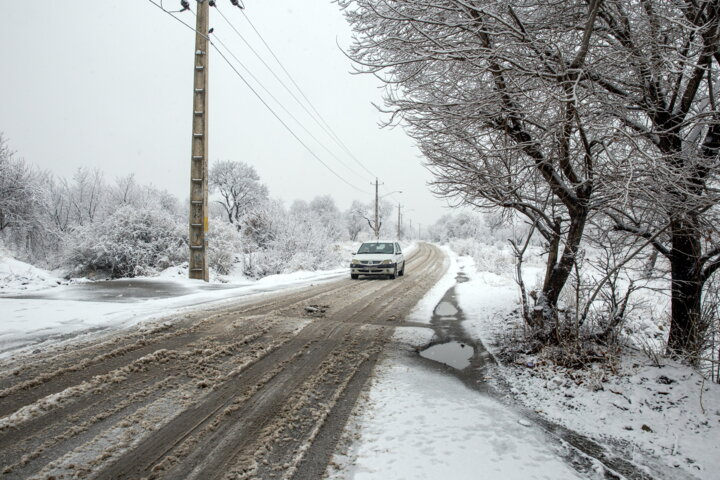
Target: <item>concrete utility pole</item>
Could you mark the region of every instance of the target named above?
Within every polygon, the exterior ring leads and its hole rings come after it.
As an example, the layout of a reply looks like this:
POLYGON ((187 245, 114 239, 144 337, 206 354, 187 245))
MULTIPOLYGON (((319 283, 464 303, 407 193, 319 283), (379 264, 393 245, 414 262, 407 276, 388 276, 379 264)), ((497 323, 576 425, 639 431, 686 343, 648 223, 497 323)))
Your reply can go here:
POLYGON ((192 135, 191 180, 189 225, 190 256, 189 263, 189 278, 209 281, 209 272, 207 260, 208 204, 208 52, 209 10, 209 0, 197 0, 196 36, 194 62, 194 81, 192 135))
POLYGON ((379 238, 379 229, 380 231, 379 222, 379 204, 378 189, 379 183, 376 177, 375 186, 375 213, 374 232, 377 241, 379 238))
POLYGON ((397 230, 397 239, 400 240, 401 232, 401 208, 402 208, 400 203, 398 203, 398 211, 397 230))

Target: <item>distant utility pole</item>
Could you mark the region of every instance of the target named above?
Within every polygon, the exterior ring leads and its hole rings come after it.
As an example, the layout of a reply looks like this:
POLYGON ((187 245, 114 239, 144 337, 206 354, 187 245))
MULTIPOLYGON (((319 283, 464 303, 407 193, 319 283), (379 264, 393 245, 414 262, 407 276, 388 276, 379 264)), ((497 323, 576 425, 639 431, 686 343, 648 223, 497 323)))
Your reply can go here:
POLYGON ((375 186, 375 211, 374 232, 377 241, 379 238, 379 233, 380 229, 379 220, 379 202, 378 191, 379 183, 376 177, 375 186))
POLYGON ((208 241, 207 237, 208 225, 208 71, 209 0, 197 0, 196 38, 194 60, 194 79, 191 168, 191 182, 189 228, 190 253, 189 268, 189 278, 209 281, 209 272, 207 258, 208 241))
POLYGON ((401 234, 401 208, 402 208, 400 203, 398 203, 398 211, 397 230, 397 239, 400 240, 401 234))

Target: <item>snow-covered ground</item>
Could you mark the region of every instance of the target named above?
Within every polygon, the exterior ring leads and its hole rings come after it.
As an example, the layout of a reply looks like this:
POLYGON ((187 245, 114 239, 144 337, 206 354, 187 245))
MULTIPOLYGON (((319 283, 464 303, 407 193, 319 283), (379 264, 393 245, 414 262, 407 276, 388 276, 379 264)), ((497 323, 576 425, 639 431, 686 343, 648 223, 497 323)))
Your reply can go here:
MULTIPOLYGON (((594 471, 581 476, 560 459, 557 442, 548 440, 540 427, 490 397, 472 389, 454 377, 427 368, 406 352, 428 344, 435 334, 432 328, 405 327, 396 330, 397 347, 379 364, 372 386, 356 407, 344 435, 344 443, 335 456, 328 475, 334 480, 399 478, 432 479, 588 478, 594 471)), ((628 351, 616 376, 610 376, 597 369, 580 374, 550 365, 537 358, 527 358, 515 365, 498 366, 492 374, 501 380, 488 379, 502 392, 508 384, 518 406, 587 436, 643 470, 643 464, 663 462, 670 479, 675 468, 702 479, 715 479, 720 468, 720 386, 704 381, 692 369, 663 359, 661 368, 645 355, 628 351)), ((458 256, 446 248, 450 257, 448 273, 417 307, 408 320, 429 324, 434 308, 452 285, 465 318, 464 331, 496 352, 506 337, 517 333, 522 326, 508 320, 511 312, 519 307, 519 299, 511 268, 500 268, 496 261, 479 270, 470 256, 458 256), (468 276, 468 282, 454 283, 458 271, 468 276)), ((529 264, 525 270, 526 282, 532 284, 542 266, 529 264)))
POLYGON ((370 392, 362 401, 362 413, 352 419, 345 441, 351 440, 344 451, 334 457, 329 478, 364 480, 405 479, 451 479, 458 480, 487 479, 519 480, 534 479, 582 479, 579 475, 561 459, 556 449, 547 442, 543 432, 526 419, 494 400, 469 389, 455 378, 439 372, 421 368, 406 356, 392 355, 378 367, 370 392))
MULTIPOLYGON (((565 369, 533 357, 522 358, 513 366, 500 367, 501 372, 519 402, 552 420, 604 443, 611 443, 627 452, 626 461, 649 455, 658 459, 672 469, 682 469, 698 478, 715 479, 720 469, 720 385, 706 381, 690 368, 665 358, 652 356, 627 348, 614 376, 598 368, 583 372, 565 369)), ((511 276, 476 270, 471 259, 464 257, 458 260, 471 280, 456 287, 458 298, 467 318, 465 328, 472 336, 482 340, 489 350, 497 349, 504 337, 522 328, 520 324, 507 321, 510 311, 520 307, 516 286, 511 276)), ((647 318, 640 318, 627 331, 648 330, 647 318)))
POLYGON ((55 273, 35 267, 27 263, 15 259, 9 256, 8 252, 0 247, 0 294, 17 293, 46 289, 69 283, 62 279, 55 273))

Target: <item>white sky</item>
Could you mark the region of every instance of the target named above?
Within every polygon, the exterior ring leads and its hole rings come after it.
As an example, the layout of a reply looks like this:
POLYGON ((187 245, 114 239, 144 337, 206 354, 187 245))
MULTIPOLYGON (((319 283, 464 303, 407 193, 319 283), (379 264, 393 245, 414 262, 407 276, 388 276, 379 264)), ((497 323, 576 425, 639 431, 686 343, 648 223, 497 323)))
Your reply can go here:
MULTIPOLYGON (((194 33, 145 0, 115 2, 83 0, 35 0, 31 2, 1 2, 0 7, 0 42, 5 46, 0 77, 0 127, 11 147, 30 163, 67 177, 80 166, 98 167, 105 172, 107 181, 133 172, 141 183, 151 183, 187 199, 189 184, 194 33)), ((351 75, 352 65, 339 48, 350 44, 350 30, 336 4, 326 0, 244 0, 248 16, 320 112, 359 160, 385 184, 380 194, 402 189, 404 193, 387 197, 408 207, 406 217, 428 226, 446 211, 446 202, 432 197, 425 183, 432 178, 422 166, 419 153, 401 129, 379 129, 378 124, 384 117, 370 102, 381 103, 380 81, 369 75, 351 75)), ((320 140, 356 172, 348 171, 319 146, 278 107, 273 106, 313 150, 338 173, 368 193, 354 190, 327 171, 281 126, 213 50, 210 62, 210 160, 235 159, 254 165, 273 196, 289 202, 298 198, 309 200, 319 194, 331 194, 343 210, 355 199, 370 201, 372 177, 334 144, 271 76, 216 11, 211 9, 211 24, 217 34, 279 100, 320 140)), ((280 71, 239 10, 227 0, 217 0, 218 6, 270 65, 280 71)), ((179 0, 163 0, 167 9, 179 9, 179 0)), ((194 26, 195 16, 187 11, 180 16, 194 26)))

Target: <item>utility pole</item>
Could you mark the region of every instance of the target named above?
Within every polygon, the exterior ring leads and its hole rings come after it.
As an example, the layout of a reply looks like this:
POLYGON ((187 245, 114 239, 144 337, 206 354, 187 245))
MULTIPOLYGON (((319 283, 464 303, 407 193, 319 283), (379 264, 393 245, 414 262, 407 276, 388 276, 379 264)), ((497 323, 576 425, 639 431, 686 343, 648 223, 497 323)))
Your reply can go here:
POLYGON ((193 105, 191 168, 191 180, 189 230, 190 251, 189 268, 189 278, 209 281, 209 273, 207 260, 208 204, 208 63, 209 0, 197 0, 196 38, 194 60, 194 82, 193 105))
POLYGON ((400 203, 398 203, 398 211, 397 230, 397 239, 400 240, 401 232, 401 208, 402 208, 400 203))
POLYGON ((374 232, 377 241, 379 238, 379 233, 380 229, 379 220, 379 204, 378 189, 379 183, 376 177, 375 186, 375 213, 374 232))

